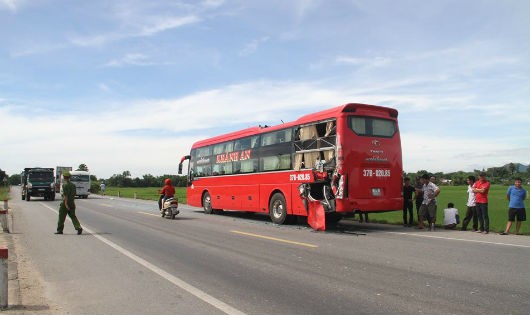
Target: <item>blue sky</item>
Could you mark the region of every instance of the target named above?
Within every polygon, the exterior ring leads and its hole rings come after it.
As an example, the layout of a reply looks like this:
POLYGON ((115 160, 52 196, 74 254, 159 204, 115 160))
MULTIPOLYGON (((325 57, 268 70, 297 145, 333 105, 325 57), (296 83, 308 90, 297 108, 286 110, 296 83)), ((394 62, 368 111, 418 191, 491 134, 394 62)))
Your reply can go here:
POLYGON ((351 102, 357 102, 395 107, 399 112, 405 170, 451 171, 480 169, 512 162, 530 163, 530 2, 525 0, 407 1, 321 1, 315 0, 269 1, 119 1, 0 0, 0 168, 13 175, 24 167, 86 164, 95 175, 105 178, 128 169, 133 177, 176 173, 178 161, 196 140, 260 124, 275 125, 308 113, 351 102))

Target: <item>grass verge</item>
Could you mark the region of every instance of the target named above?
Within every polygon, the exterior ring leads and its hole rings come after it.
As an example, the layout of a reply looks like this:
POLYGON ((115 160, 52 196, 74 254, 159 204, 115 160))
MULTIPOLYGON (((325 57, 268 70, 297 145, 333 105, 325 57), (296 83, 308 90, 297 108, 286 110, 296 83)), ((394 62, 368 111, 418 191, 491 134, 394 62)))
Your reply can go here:
MULTIPOLYGON (((492 185, 489 194, 489 204, 490 232, 502 232, 506 225, 508 217, 508 203, 506 196, 507 186, 499 185, 492 185)), ((467 186, 440 186, 441 192, 438 198, 437 225, 440 226, 443 224, 443 209, 446 208, 448 203, 452 202, 459 211, 461 222, 465 216, 467 208, 466 204, 468 196, 467 191, 467 186)), ((136 198, 141 199, 157 201, 159 197, 158 191, 160 187, 136 188, 107 187, 106 191, 106 195, 117 196, 119 191, 121 197, 133 198, 136 192, 136 198)), ((402 211, 395 211, 383 213, 372 213, 368 215, 371 222, 391 224, 403 224, 402 211)), ((176 195, 179 199, 180 203, 186 204, 186 188, 182 187, 176 187, 176 195)), ((524 234, 530 234, 530 227, 528 222, 523 222, 520 232, 524 234)), ((416 208, 414 208, 414 217, 416 223, 417 217, 416 208)), ((515 223, 511 232, 515 234, 515 223)), ((528 210, 528 200, 525 204, 528 210)), ((467 228, 471 229, 472 223, 467 228)))

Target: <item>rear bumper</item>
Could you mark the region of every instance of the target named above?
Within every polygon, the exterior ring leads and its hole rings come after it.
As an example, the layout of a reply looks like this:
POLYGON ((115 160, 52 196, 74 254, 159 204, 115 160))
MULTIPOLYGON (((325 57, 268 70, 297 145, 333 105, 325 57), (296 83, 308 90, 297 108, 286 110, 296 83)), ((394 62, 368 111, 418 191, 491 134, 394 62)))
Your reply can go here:
POLYGON ((336 211, 345 213, 352 212, 359 210, 363 212, 382 212, 402 210, 403 208, 403 198, 380 198, 376 199, 336 199, 336 211))

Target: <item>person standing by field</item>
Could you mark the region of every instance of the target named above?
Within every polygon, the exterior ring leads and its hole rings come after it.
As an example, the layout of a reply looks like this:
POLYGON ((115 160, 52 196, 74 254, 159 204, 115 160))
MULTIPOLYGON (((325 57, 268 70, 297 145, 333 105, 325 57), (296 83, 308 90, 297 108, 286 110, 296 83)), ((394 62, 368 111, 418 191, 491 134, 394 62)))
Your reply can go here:
POLYGON ((414 197, 416 206, 417 216, 417 217, 419 221, 419 216, 421 205, 423 201, 423 193, 421 180, 418 176, 416 179, 415 190, 415 195, 414 197))
POLYGON ((527 196, 527 192, 522 186, 522 179, 518 177, 514 181, 514 185, 509 187, 507 193, 507 198, 509 202, 508 218, 508 222, 506 228, 504 232, 500 233, 500 235, 508 235, 513 222, 517 219, 516 226, 516 233, 518 236, 522 221, 526 221, 526 212, 524 202, 527 196))
POLYGON ((424 226, 423 220, 426 215, 430 216, 429 217, 430 231, 434 231, 435 227, 436 217, 436 212, 437 208, 435 199, 436 199, 440 192, 439 187, 432 183, 428 174, 424 174, 421 178, 421 182, 423 183, 422 191, 423 189, 423 201, 420 209, 419 220, 419 224, 418 228, 423 230, 424 226))
POLYGON ((473 220, 472 227, 474 232, 478 231, 478 216, 476 207, 475 194, 473 191, 473 186, 476 180, 474 176, 469 176, 466 181, 467 181, 468 187, 467 191, 468 193, 467 210, 466 215, 463 221, 461 230, 463 231, 467 230, 467 227, 471 220, 473 220))
POLYGON ((70 182, 70 174, 67 170, 63 175, 64 182, 62 186, 62 201, 59 207, 59 216, 58 221, 57 230, 54 234, 63 234, 64 224, 67 215, 69 216, 76 230, 78 235, 82 234, 83 229, 82 228, 79 221, 76 216, 75 211, 76 206, 75 205, 76 186, 70 182))
POLYGON ((475 193, 475 197, 478 216, 478 220, 480 224, 480 230, 476 232, 482 233, 489 234, 489 227, 488 204, 488 195, 490 186, 490 182, 486 178, 486 173, 482 171, 479 175, 479 179, 473 186, 473 192, 475 193))
POLYGON ((406 177, 404 180, 403 193, 404 202, 403 209, 403 222, 404 226, 412 226, 413 222, 413 193, 415 192, 415 188, 410 184, 410 178, 406 177), (407 211, 408 213, 408 221, 407 218, 407 211))

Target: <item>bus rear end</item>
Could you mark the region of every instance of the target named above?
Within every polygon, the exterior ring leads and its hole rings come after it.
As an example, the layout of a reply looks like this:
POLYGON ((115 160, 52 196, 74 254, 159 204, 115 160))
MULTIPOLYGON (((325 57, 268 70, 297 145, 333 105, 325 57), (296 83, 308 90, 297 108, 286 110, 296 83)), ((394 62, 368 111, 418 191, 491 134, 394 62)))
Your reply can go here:
POLYGON ((340 186, 342 194, 337 195, 337 212, 349 212, 358 210, 362 212, 379 212, 401 210, 403 205, 402 190, 402 157, 401 144, 397 119, 397 110, 383 107, 358 104, 349 104, 344 108, 342 117, 337 122, 338 133, 337 146, 337 170, 341 177, 340 186))

